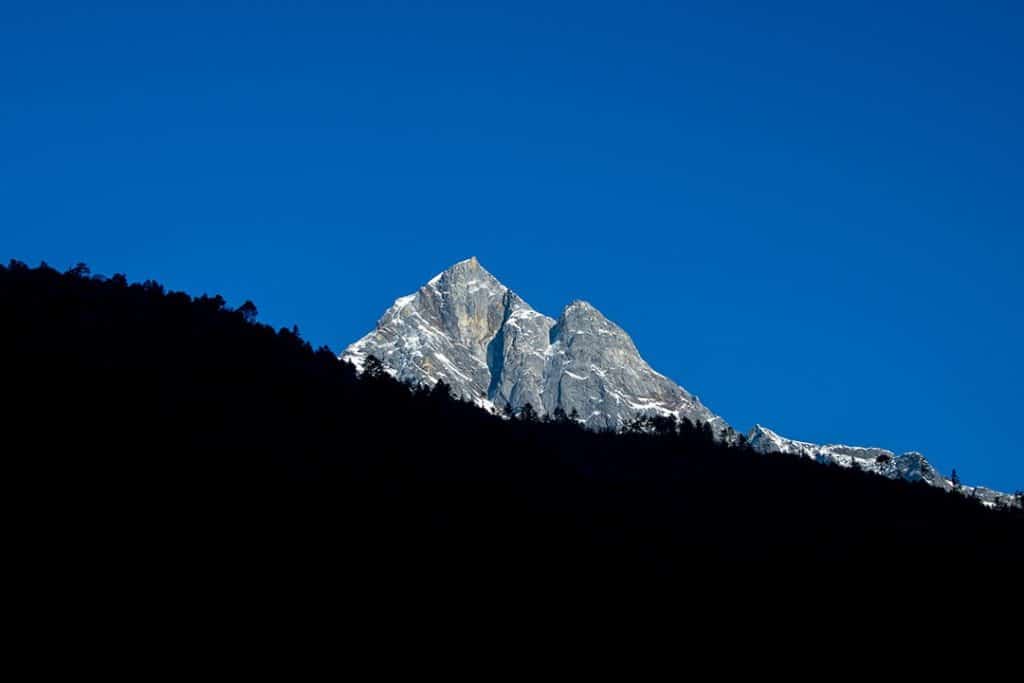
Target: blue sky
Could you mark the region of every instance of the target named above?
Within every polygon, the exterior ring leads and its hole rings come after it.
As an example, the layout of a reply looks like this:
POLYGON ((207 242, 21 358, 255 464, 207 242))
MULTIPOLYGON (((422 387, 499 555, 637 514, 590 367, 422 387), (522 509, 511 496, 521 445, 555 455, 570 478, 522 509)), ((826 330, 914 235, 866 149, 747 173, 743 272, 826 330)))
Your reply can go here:
POLYGON ((0 4, 0 256, 64 267, 82 259, 99 272, 158 279, 175 289, 224 294, 233 305, 251 297, 272 325, 297 325, 311 342, 339 349, 368 330, 386 306, 453 262, 473 255, 536 308, 553 316, 572 298, 588 299, 632 334, 645 357, 742 430, 758 421, 792 438, 920 450, 945 472, 956 466, 965 481, 1011 489, 1024 487, 1022 446, 1024 198, 1024 7, 1019 3, 513 2, 483 5, 398 2, 95 3, 42 2, 0 4))

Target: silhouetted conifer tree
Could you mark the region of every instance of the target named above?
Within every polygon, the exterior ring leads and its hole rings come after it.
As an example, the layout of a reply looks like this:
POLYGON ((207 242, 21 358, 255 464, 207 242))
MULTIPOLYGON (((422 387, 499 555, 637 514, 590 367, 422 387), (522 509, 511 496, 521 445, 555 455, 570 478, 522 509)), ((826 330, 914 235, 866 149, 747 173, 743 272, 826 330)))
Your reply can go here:
POLYGON ((434 401, 447 401, 452 400, 455 398, 450 386, 443 380, 438 380, 431 389, 430 396, 434 401))
POLYGON ((521 409, 518 415, 518 418, 523 421, 529 423, 538 422, 539 418, 537 412, 530 403, 526 403, 521 409))
POLYGON ((675 415, 669 415, 667 416, 659 415, 651 418, 650 422, 654 432, 659 434, 668 435, 673 435, 677 433, 678 429, 677 419, 675 415))
POLYGON ((246 300, 238 309, 239 312, 247 322, 254 322, 258 315, 258 310, 254 303, 250 300, 246 300))
POLYGON ((88 266, 85 263, 79 262, 67 271, 66 274, 73 277, 84 278, 88 277, 91 272, 88 266))
POLYGON ((377 379, 386 376, 387 374, 382 362, 375 356, 371 354, 367 356, 363 364, 363 375, 372 379, 377 379))

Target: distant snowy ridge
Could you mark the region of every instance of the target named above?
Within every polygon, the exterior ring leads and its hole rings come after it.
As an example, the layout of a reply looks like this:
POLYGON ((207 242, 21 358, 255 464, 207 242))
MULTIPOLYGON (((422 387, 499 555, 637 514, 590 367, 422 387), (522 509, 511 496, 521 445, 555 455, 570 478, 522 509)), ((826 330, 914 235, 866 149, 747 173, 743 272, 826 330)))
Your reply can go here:
POLYGON ((939 473, 922 454, 913 451, 899 454, 880 448, 848 446, 835 444, 822 445, 785 438, 771 430, 756 424, 747 435, 748 444, 756 451, 767 454, 778 453, 802 456, 824 464, 832 464, 847 468, 853 467, 892 479, 920 482, 945 490, 956 490, 964 495, 977 498, 988 507, 999 505, 1011 505, 1015 503, 1012 495, 983 487, 960 485, 957 489, 951 481, 939 473))

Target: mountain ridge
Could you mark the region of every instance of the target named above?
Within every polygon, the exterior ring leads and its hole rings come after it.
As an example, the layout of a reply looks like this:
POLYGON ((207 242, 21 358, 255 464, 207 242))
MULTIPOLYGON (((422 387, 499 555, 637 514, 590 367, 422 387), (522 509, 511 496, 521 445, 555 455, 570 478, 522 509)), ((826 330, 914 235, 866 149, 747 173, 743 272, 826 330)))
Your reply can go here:
POLYGON ((708 425, 717 439, 731 443, 745 439, 756 452, 791 454, 846 468, 855 467, 887 478, 921 482, 943 490, 956 490, 991 506, 1013 501, 1011 495, 979 486, 958 486, 937 471, 920 452, 898 454, 883 448, 810 443, 787 438, 757 423, 744 437, 699 401, 698 397, 649 366, 630 336, 586 299, 575 299, 565 306, 556 320, 537 311, 485 269, 474 255, 441 271, 414 293, 397 298, 371 331, 338 355, 361 371, 368 356, 378 357, 387 373, 406 384, 431 386, 443 380, 455 395, 493 413, 520 413, 529 405, 539 416, 566 415, 592 429, 618 431, 640 417, 669 417, 708 425))
POLYGON ((958 484, 942 475, 920 452, 910 451, 898 454, 885 448, 853 446, 842 444, 818 444, 786 438, 759 424, 755 425, 746 436, 748 445, 756 451, 765 454, 778 453, 805 457, 819 463, 848 468, 854 467, 883 477, 923 483, 947 491, 956 491, 964 495, 978 498, 985 506, 1006 505, 1013 504, 1013 495, 984 487, 958 484))

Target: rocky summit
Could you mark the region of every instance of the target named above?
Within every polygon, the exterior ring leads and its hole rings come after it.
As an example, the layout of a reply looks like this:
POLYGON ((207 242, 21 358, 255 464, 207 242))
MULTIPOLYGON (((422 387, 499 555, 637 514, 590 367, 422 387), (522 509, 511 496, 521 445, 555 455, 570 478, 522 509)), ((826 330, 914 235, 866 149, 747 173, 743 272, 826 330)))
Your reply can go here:
POLYGON ((565 308, 557 320, 536 311, 482 267, 475 257, 444 270, 413 294, 397 299, 379 320, 374 330, 347 348, 340 357, 361 369, 368 355, 376 356, 391 375, 406 383, 431 386, 443 380, 457 395, 495 412, 520 412, 528 404, 540 415, 551 415, 561 410, 593 429, 618 429, 637 416, 669 416, 709 424, 718 437, 733 439, 735 432, 690 393, 646 364, 629 335, 586 301, 575 301, 565 308))

